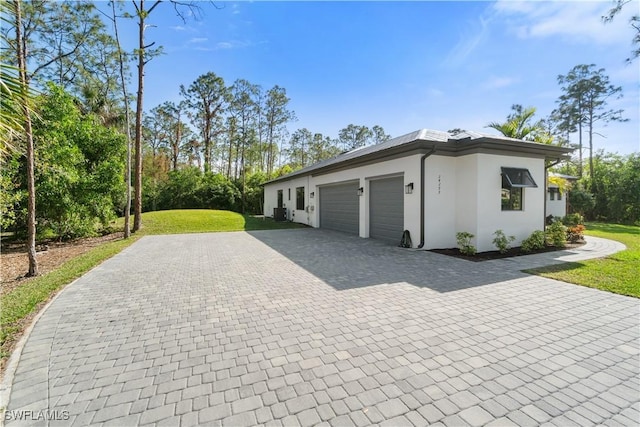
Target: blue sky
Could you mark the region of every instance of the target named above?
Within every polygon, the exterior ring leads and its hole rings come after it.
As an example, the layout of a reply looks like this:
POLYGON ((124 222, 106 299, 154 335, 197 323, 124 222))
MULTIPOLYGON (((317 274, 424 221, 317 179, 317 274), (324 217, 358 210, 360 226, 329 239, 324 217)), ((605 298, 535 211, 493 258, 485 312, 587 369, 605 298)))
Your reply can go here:
MULTIPOLYGON (((380 125, 394 137, 422 128, 444 130, 458 128, 495 133, 484 126, 491 121, 503 121, 514 103, 537 107, 539 119, 550 114, 561 91, 556 79, 577 64, 594 64, 605 69, 613 84, 622 86, 624 98, 608 102, 611 108, 623 108, 628 122, 599 126, 594 146, 623 154, 640 151, 639 75, 640 59, 629 65, 624 63, 631 51, 632 32, 627 20, 640 3, 631 3, 613 23, 604 25, 600 18, 611 6, 612 2, 264 2, 223 2, 201 3, 203 16, 182 22, 169 4, 161 4, 150 17, 147 39, 163 46, 165 53, 147 65, 145 110, 167 101, 179 101, 179 84, 188 85, 200 75, 213 70, 229 85, 239 77, 268 89, 277 84, 286 89, 299 120, 288 125, 290 131, 304 127, 336 138, 339 129, 351 123, 370 126, 380 125)), ((136 40, 134 23, 121 23, 127 48, 136 40)))

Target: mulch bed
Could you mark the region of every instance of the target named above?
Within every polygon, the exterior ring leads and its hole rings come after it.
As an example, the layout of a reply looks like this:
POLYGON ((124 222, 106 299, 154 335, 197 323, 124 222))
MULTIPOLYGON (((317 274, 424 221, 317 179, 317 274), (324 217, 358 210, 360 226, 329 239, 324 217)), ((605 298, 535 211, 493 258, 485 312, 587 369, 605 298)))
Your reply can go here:
MULTIPOLYGON (((40 242, 36 245, 38 266, 40 275, 45 274, 55 269, 65 262, 88 251, 93 248, 102 244, 122 238, 124 233, 120 232, 98 237, 86 238, 63 242, 55 241, 40 242)), ((28 271, 28 260, 25 243, 20 241, 8 241, 4 238, 1 243, 0 258, 0 296, 7 293, 27 282, 32 278, 25 276, 28 271)))
POLYGON ((434 249, 430 251, 433 252, 454 257, 476 262, 513 257, 543 253, 577 248, 584 245, 587 242, 568 243, 564 248, 551 247, 547 247, 541 250, 529 252, 523 252, 520 247, 515 247, 510 249, 505 253, 503 254, 498 251, 494 251, 480 252, 473 256, 462 254, 458 248, 442 249, 434 249))

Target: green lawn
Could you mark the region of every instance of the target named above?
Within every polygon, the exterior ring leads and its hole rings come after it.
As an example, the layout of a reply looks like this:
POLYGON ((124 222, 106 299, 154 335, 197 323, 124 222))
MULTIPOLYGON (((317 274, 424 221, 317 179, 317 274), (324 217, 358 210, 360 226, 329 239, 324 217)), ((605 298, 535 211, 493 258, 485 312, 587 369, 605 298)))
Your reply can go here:
MULTIPOLYGON (((68 261, 55 270, 41 276, 28 280, 23 284, 0 298, 0 359, 4 362, 9 355, 13 344, 19 337, 26 326, 23 320, 61 289, 100 263, 118 253, 144 235, 254 230, 293 228, 305 227, 303 225, 285 222, 277 222, 269 218, 263 218, 226 211, 210 210, 172 210, 142 213, 142 229, 127 240, 119 240, 110 242, 92 249, 86 253, 68 261)), ((113 225, 118 228, 122 227, 124 219, 120 219, 113 225)))
POLYGON ((525 271, 530 273, 611 292, 640 298, 640 227, 600 223, 587 223, 585 234, 619 241, 627 246, 626 250, 601 259, 596 259, 541 268, 525 271))
MULTIPOLYGON (((143 213, 142 218, 143 227, 140 234, 151 234, 149 235, 166 234, 195 233, 212 232, 252 230, 277 229, 304 227, 300 224, 285 222, 275 222, 273 219, 240 214, 235 212, 215 210, 168 210, 143 213)), ((121 218, 117 225, 123 224, 121 218)))

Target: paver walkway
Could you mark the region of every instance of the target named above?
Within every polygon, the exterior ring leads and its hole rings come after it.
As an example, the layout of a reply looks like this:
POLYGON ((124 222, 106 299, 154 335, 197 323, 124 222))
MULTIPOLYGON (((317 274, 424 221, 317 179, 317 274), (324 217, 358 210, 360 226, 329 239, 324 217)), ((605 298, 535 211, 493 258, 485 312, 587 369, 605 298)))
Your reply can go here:
MULTIPOLYGON (((23 349, 5 417, 9 425, 46 425, 47 421, 13 421, 15 415, 65 417, 49 425, 316 425, 538 425, 640 425, 640 300, 521 273, 517 270, 553 261, 559 254, 475 263, 423 251, 410 251, 338 233, 307 229, 146 237, 87 274, 65 290, 40 318, 23 349)), ((586 250, 600 254, 617 250, 601 239, 593 239, 586 250)), ((577 254, 566 252, 563 257, 586 256, 584 251, 577 254)))

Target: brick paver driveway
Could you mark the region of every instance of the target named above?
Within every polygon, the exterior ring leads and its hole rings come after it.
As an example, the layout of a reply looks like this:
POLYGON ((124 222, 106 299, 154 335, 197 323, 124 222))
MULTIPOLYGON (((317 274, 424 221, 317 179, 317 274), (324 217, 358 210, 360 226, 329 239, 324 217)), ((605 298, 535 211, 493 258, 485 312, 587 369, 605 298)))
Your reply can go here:
POLYGON ((634 425, 640 423, 639 372, 639 300, 527 275, 509 267, 514 261, 473 263, 426 252, 402 250, 369 240, 318 230, 271 231, 146 237, 80 279, 59 296, 37 323, 22 353, 5 418, 41 415, 65 419, 50 424, 169 425, 310 425, 324 422, 333 425, 424 425, 441 423, 447 425, 529 425, 550 423, 556 425, 634 425))

